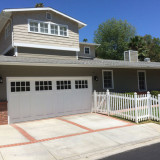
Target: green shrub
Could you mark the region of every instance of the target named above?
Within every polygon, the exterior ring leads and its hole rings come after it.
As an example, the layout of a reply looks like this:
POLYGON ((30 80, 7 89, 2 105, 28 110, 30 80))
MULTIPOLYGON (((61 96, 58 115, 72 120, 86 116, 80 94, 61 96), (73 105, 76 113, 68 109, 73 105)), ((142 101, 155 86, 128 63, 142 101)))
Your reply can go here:
POLYGON ((159 93, 160 95, 160 91, 151 91, 151 93, 150 91, 151 95, 158 96, 159 93))

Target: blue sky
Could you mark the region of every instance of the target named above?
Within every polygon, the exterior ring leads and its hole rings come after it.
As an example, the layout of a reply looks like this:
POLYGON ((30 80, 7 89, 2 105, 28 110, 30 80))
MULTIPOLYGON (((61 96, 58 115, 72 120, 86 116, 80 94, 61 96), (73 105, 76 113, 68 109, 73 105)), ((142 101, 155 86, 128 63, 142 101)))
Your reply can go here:
POLYGON ((137 34, 141 35, 150 34, 155 37, 160 37, 160 0, 1 0, 0 10, 3 10, 5 8, 17 8, 30 7, 34 7, 36 3, 38 3, 43 2, 46 7, 48 6, 58 10, 83 22, 87 24, 87 27, 84 28, 80 30, 80 41, 81 41, 85 38, 87 38, 89 42, 93 42, 94 32, 97 29, 99 24, 113 17, 117 19, 127 20, 129 23, 136 27, 137 31, 137 34))

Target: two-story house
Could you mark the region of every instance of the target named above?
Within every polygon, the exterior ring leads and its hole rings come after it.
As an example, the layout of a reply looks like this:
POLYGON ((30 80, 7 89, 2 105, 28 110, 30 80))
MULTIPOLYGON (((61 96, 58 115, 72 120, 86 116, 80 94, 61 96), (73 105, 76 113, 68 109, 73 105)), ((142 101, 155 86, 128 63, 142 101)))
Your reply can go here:
POLYGON ((1 117, 0 124, 8 123, 12 123, 58 116, 81 113, 90 112, 92 104, 92 94, 93 90, 102 91, 109 89, 113 91, 123 92, 138 91, 155 90, 160 89, 160 63, 144 62, 138 62, 137 52, 129 51, 125 53, 125 61, 102 60, 95 58, 95 49, 100 46, 99 44, 79 42, 79 30, 87 25, 86 24, 69 16, 51 8, 47 8, 35 8, 7 9, 3 10, 0 15, 0 101, 5 101, 9 103, 1 102, 0 113, 1 117))

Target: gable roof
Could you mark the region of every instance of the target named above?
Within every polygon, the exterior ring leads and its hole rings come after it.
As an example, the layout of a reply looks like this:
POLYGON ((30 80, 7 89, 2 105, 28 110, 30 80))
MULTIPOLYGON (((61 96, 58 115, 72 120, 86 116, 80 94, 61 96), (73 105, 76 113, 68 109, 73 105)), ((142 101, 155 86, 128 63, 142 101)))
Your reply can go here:
POLYGON ((10 17, 12 14, 12 12, 22 12, 37 11, 51 11, 62 16, 71 20, 77 23, 78 23, 78 25, 79 29, 80 29, 86 26, 87 24, 84 23, 76 19, 61 12, 49 7, 45 7, 41 8, 26 8, 10 9, 5 9, 1 12, 0 17, 0 22, 2 22, 0 25, 0 33, 2 29, 6 23, 10 18, 10 17))

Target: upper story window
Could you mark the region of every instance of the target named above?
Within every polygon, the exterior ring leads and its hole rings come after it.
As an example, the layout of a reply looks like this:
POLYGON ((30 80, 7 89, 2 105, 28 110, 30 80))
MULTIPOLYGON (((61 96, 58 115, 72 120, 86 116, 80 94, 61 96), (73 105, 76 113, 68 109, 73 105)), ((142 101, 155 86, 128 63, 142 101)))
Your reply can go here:
POLYGON ((5 39, 11 35, 11 24, 10 23, 6 26, 5 31, 5 39))
POLYGON ((38 22, 30 22, 30 31, 34 32, 38 32, 38 22))
POLYGON ((51 24, 51 34, 58 35, 58 25, 51 24))
POLYGON ((60 26, 60 35, 63 36, 67 36, 67 27, 65 26, 60 26))
POLYGON ((43 33, 48 33, 48 24, 46 23, 40 23, 40 32, 43 33))
POLYGON ((90 54, 90 47, 84 47, 84 53, 86 54, 90 54))
POLYGON ((33 20, 29 20, 29 24, 28 22, 29 27, 27 28, 29 28, 29 32, 32 32, 42 34, 54 35, 59 36, 68 37, 68 26, 64 25, 55 24, 51 22, 45 22, 33 20))
POLYGON ((52 20, 52 16, 50 12, 49 14, 47 11, 46 16, 46 17, 48 20, 52 20))

